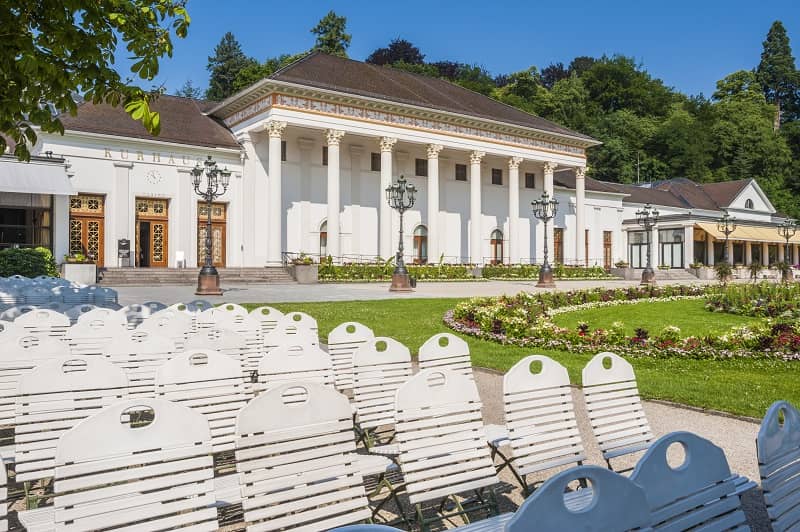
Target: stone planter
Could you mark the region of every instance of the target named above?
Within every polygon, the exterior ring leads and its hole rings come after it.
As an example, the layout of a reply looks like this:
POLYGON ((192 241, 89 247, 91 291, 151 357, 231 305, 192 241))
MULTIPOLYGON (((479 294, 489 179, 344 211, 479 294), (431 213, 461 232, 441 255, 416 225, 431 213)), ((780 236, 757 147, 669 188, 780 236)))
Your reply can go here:
POLYGON ((291 276, 300 284, 314 284, 318 283, 318 264, 294 264, 291 268, 291 276))
POLYGON ((80 284, 89 285, 95 284, 97 281, 97 271, 96 264, 92 263, 75 263, 65 262, 61 264, 61 277, 69 281, 80 284))
POLYGON ((637 275, 635 269, 628 267, 623 268, 613 267, 610 270, 611 275, 627 280, 636 280, 641 278, 641 272, 637 275))

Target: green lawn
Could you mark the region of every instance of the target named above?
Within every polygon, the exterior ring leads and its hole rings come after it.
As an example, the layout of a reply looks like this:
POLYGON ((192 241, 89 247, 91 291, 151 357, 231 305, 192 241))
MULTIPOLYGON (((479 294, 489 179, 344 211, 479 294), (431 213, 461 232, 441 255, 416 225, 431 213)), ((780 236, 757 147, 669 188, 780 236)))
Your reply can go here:
POLYGON ((759 321, 755 318, 729 314, 708 312, 704 307, 704 299, 664 302, 644 303, 597 308, 557 315, 552 318, 558 326, 573 329, 580 323, 585 322, 593 329, 601 328, 607 329, 616 321, 624 323, 626 332, 631 335, 637 327, 643 327, 653 336, 657 334, 667 325, 674 325, 680 328, 683 336, 702 336, 711 333, 722 333, 737 325, 744 325, 759 321))
MULTIPOLYGON (((772 401, 785 399, 800 405, 800 363, 756 360, 698 360, 630 358, 636 371, 641 393, 644 397, 670 400, 694 406, 709 408, 761 418, 772 401)), ((283 311, 295 310, 307 312, 317 319, 322 338, 337 325, 345 321, 358 321, 372 328, 377 335, 390 336, 404 343, 415 353, 419 346, 433 334, 449 331, 442 322, 443 313, 454 306, 458 299, 397 299, 398 300, 276 304, 272 305, 283 311)), ((573 383, 580 384, 582 368, 592 356, 561 351, 539 350, 502 345, 465 336, 470 347, 474 365, 505 371, 522 357, 535 352, 550 356, 567 367, 573 383)), ((658 303, 662 311, 655 316, 661 323, 668 315, 683 320, 686 301, 669 303, 658 303)), ((732 317, 709 313, 693 321, 699 324, 703 321, 712 325, 714 321, 732 317)), ((643 311, 650 303, 629 306, 626 311, 643 311)), ((250 309, 259 305, 245 305, 250 309)), ((607 313, 612 309, 598 309, 607 313)))

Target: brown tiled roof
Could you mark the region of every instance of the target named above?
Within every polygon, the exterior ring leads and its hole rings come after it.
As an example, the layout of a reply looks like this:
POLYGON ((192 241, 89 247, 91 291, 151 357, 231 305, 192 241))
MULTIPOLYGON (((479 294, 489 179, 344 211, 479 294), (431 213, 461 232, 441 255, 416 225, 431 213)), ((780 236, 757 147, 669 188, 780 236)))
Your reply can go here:
POLYGON ((447 111, 516 125, 588 140, 592 138, 467 89, 445 80, 411 73, 393 68, 375 65, 316 52, 293 63, 271 75, 270 79, 341 92, 433 109, 447 111))
POLYGON ((708 196, 720 207, 726 207, 731 204, 736 197, 741 193, 743 189, 749 185, 752 179, 741 179, 741 180, 721 182, 712 183, 708 183, 700 185, 708 196))
MULTIPOLYGON (((606 182, 596 180, 587 176, 585 179, 585 184, 586 190, 599 192, 622 193, 611 184, 606 182)), ((575 175, 574 171, 562 171, 554 173, 554 185, 564 187, 570 189, 575 189, 575 175)))
POLYGON ((149 134, 141 123, 132 119, 121 107, 114 107, 104 104, 96 105, 89 103, 79 104, 77 116, 72 116, 66 113, 59 115, 66 131, 79 131, 207 147, 240 148, 232 134, 225 126, 203 113, 212 104, 201 100, 165 95, 161 95, 151 105, 151 109, 160 112, 161 130, 157 137, 149 134))
POLYGON ((717 210, 722 207, 713 200, 706 192, 703 186, 684 178, 678 178, 654 183, 653 188, 671 193, 686 203, 689 207, 698 209, 711 210, 717 210))
POLYGON ((699 184, 684 178, 678 178, 656 182, 644 186, 628 184, 603 183, 622 193, 629 194, 623 200, 624 202, 642 204, 648 203, 687 209, 720 210, 726 208, 751 181, 750 179, 724 182, 699 184))

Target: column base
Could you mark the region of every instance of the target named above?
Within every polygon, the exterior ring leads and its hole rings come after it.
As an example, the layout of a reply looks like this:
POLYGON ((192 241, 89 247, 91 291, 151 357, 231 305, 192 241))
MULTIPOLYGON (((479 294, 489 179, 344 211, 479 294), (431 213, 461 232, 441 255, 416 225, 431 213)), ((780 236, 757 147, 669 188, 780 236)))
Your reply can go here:
POLYGON ((411 287, 410 276, 406 273, 394 273, 392 276, 392 282, 389 291, 396 292, 412 292, 413 288, 411 287))
POLYGON ((555 288, 555 284, 553 276, 552 270, 546 270, 542 269, 539 274, 539 278, 536 287, 539 288, 555 288))
POLYGON ((201 272, 198 276, 198 282, 197 289, 195 293, 197 295, 222 295, 223 293, 220 287, 220 282, 218 273, 205 273, 201 272))
POLYGON ((640 285, 651 286, 656 285, 655 271, 651 269, 643 269, 640 285))

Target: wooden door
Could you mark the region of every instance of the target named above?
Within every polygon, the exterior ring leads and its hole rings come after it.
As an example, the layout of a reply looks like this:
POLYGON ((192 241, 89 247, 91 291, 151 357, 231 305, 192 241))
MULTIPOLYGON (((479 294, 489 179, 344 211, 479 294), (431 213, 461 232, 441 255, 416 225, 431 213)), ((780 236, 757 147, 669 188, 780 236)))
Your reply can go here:
POLYGON ((136 198, 136 251, 137 267, 167 267, 169 258, 168 251, 168 199, 136 198))
POLYGON ((82 254, 94 260, 98 267, 104 266, 104 197, 97 195, 78 195, 70 198, 70 217, 69 250, 70 255, 82 254))
POLYGON ((610 270, 612 266, 612 231, 603 231, 603 257, 604 269, 610 270))
POLYGON ((564 232, 564 228, 554 228, 554 241, 553 245, 554 249, 553 254, 554 260, 552 261, 556 264, 563 264, 564 256, 563 238, 564 232))
MULTIPOLYGON (((226 204, 222 203, 212 203, 212 218, 211 240, 212 246, 212 262, 215 267, 225 267, 226 263, 226 235, 227 231, 226 222, 226 204)), ((205 242, 207 226, 207 204, 203 203, 198 203, 198 211, 197 249, 198 267, 202 267, 205 262, 205 242)))

